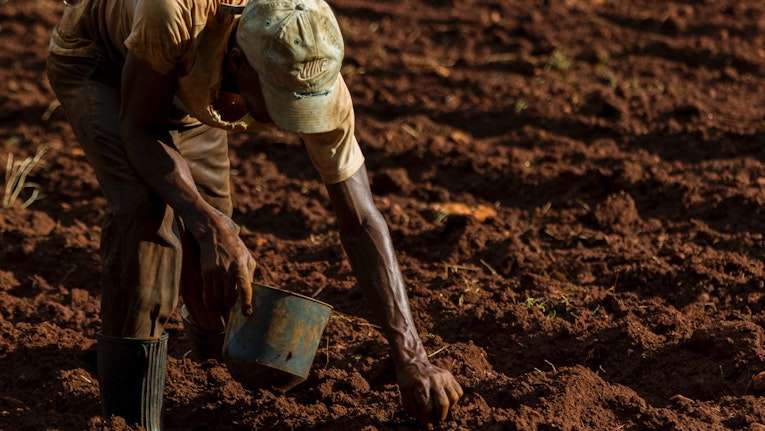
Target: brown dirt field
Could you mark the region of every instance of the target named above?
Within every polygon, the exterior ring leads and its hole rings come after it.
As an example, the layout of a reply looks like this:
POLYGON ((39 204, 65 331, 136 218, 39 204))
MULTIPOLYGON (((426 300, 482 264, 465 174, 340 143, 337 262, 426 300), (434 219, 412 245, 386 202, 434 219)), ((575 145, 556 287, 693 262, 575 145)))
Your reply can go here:
MULTIPOLYGON (((344 73, 356 103, 358 128, 377 202, 389 223, 408 286, 418 328, 435 363, 452 371, 466 391, 461 404, 440 430, 765 430, 765 353, 765 213, 765 4, 760 0, 535 0, 406 0, 398 2, 332 0, 348 44, 344 73), (464 214, 445 203, 463 204, 464 214)), ((43 72, 48 36, 64 5, 55 0, 4 0, 0 2, 0 162, 24 160, 46 145, 49 149, 25 180, 38 185, 40 197, 25 209, 21 205, 34 189, 28 187, 11 207, 0 210, 0 430, 129 430, 120 420, 101 420, 94 363, 94 335, 99 326, 98 241, 105 200, 55 101, 43 72)), ((326 194, 296 136, 275 132, 232 136, 236 219, 259 264, 258 279, 316 297, 335 306, 308 380, 286 394, 242 389, 219 363, 192 364, 178 316, 171 321, 166 394, 166 430, 415 430, 417 425, 402 411, 386 344, 368 312, 341 249, 326 194)))

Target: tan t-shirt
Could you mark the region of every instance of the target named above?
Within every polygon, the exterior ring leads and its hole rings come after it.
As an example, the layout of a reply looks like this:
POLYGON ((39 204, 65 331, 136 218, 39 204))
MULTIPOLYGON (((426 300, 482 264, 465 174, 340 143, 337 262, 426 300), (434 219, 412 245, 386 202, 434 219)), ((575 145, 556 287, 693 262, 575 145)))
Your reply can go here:
MULTIPOLYGON (((182 121, 186 123, 200 122, 211 126, 233 131, 251 131, 274 125, 259 123, 242 109, 243 104, 239 96, 221 91, 222 67, 230 35, 236 26, 236 16, 219 12, 221 0, 82 0, 78 5, 65 7, 62 19, 53 31, 50 46, 51 53, 66 56, 100 56, 122 66, 129 50, 158 73, 176 76, 179 82, 174 104, 189 116, 182 121)), ((343 103, 346 114, 345 119, 337 130, 326 133, 302 135, 310 156, 323 181, 328 184, 343 181, 355 173, 363 165, 364 159, 354 134, 355 121, 350 94, 342 81, 343 103)), ((231 4, 245 4, 248 0, 229 0, 231 4)))

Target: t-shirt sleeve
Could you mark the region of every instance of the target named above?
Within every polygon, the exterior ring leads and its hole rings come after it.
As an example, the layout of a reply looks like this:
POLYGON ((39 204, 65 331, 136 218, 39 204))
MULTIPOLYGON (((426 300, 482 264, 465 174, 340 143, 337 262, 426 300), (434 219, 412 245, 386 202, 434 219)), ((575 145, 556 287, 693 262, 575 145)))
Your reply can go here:
POLYGON ((346 89, 342 104, 345 109, 345 117, 336 130, 324 133, 310 134, 301 134, 310 157, 322 180, 326 184, 334 184, 348 179, 360 169, 365 160, 357 140, 354 134, 355 124, 354 112, 350 96, 346 89))
POLYGON ((175 1, 153 0, 138 0, 131 31, 124 43, 127 49, 150 66, 156 72, 166 75, 182 75, 189 65, 185 64, 187 55, 190 49, 195 24, 192 18, 193 1, 185 0, 175 1))

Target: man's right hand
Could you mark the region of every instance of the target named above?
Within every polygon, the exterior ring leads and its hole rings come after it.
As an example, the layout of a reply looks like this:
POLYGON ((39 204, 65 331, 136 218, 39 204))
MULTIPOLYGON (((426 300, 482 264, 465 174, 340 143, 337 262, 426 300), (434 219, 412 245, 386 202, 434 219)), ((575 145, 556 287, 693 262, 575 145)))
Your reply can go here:
POLYGON ((244 316, 249 316, 252 312, 252 287, 253 273, 256 266, 256 262, 236 231, 224 223, 218 222, 198 240, 200 247, 200 261, 203 285, 202 298, 207 308, 216 307, 222 311, 229 310, 235 303, 238 295, 241 302, 241 311, 244 316))

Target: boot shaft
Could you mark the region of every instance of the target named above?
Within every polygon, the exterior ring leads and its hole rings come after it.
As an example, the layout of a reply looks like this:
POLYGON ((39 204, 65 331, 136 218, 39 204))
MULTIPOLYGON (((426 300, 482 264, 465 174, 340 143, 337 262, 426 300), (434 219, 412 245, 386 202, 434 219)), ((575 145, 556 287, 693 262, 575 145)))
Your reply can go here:
POLYGON ((101 403, 104 417, 114 415, 123 417, 129 425, 139 424, 148 431, 161 431, 163 427, 163 397, 166 366, 168 333, 163 333, 160 339, 147 340, 106 336, 99 332, 97 336, 97 362, 101 403))

